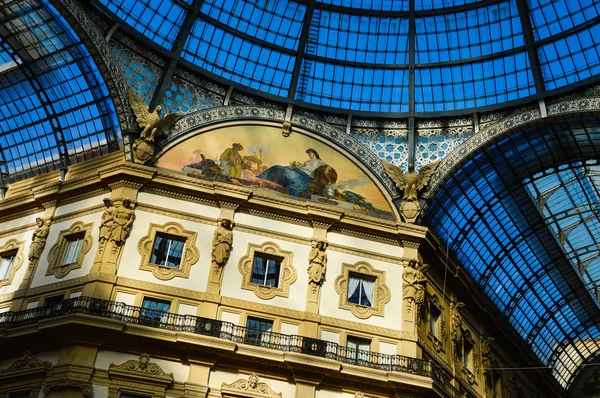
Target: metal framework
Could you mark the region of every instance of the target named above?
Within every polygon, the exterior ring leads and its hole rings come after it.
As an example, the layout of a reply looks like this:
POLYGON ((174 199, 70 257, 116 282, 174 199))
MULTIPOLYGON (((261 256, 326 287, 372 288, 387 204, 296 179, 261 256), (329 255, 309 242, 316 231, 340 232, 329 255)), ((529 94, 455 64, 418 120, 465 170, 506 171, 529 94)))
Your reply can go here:
MULTIPOLYGON (((169 4, 181 10, 182 15, 177 37, 170 48, 151 43, 170 63, 154 95, 152 105, 159 103, 175 66, 198 69, 221 83, 280 102, 346 114, 410 118, 422 118, 490 111, 502 107, 522 104, 557 95, 580 84, 588 84, 598 81, 598 74, 586 72, 593 67, 595 59, 588 59, 574 71, 565 69, 562 75, 553 75, 547 70, 555 70, 547 56, 548 46, 562 44, 565 39, 589 32, 600 24, 599 5, 580 2, 580 9, 558 10, 559 17, 555 23, 566 27, 547 36, 540 33, 550 22, 536 20, 540 8, 535 1, 529 7, 524 0, 485 0, 467 4, 443 2, 451 6, 439 9, 427 9, 427 2, 417 4, 411 0, 373 10, 369 6, 352 8, 315 0, 290 0, 259 6, 242 1, 234 8, 227 2, 169 0, 169 4), (387 23, 411 25, 405 37, 407 48, 389 49, 386 44, 395 34, 383 30, 387 23), (360 38, 344 39, 349 19, 371 27, 360 38), (429 51, 420 47, 426 42, 440 48, 444 59, 425 62, 415 56, 429 51), (226 49, 232 39, 252 44, 252 49, 233 54, 226 49), (190 43, 216 29, 220 33, 205 37, 210 50, 200 45, 198 52, 191 55, 190 43), (448 27, 438 31, 420 31, 416 28, 433 24, 448 27), (297 16, 280 15, 279 5, 296 10, 297 16), (376 94, 376 84, 391 88, 391 94, 376 94), (486 25, 493 15, 501 15, 490 32, 486 25), (313 52, 313 34, 325 55, 313 52), (367 57, 380 57, 374 62, 357 58, 367 48, 367 57), (570 13, 580 12, 577 23, 567 23, 570 13), (456 30, 453 26, 466 20, 476 23, 456 30), (197 30, 193 23, 204 27, 195 38, 185 37, 197 30), (341 25, 328 25, 330 17, 345 21, 341 25), (284 21, 270 30, 268 21, 284 21), (443 81, 428 82, 441 73, 443 81), (403 50, 406 56, 405 62, 397 60, 403 50), (396 58, 391 62, 383 59, 392 55, 396 58), (337 42, 326 39, 337 35, 337 42), (483 70, 484 76, 472 80, 483 70), (342 50, 345 55, 336 55, 342 50)), ((157 27, 135 25, 139 17, 125 11, 122 0, 94 0, 94 4, 123 25, 127 33, 138 39, 152 38, 161 32, 147 33, 157 27)), ((156 10, 153 21, 169 20, 170 15, 160 15, 156 10)))

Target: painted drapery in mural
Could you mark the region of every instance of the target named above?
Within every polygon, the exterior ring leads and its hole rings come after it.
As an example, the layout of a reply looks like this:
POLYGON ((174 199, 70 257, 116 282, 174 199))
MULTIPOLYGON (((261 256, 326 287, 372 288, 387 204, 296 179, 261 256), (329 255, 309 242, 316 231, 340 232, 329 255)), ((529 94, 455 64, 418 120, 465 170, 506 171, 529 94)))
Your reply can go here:
POLYGON ((225 182, 255 188, 264 188, 276 193, 293 197, 299 200, 307 200, 339 207, 345 211, 358 212, 381 218, 393 219, 393 215, 387 201, 380 190, 366 174, 348 158, 331 147, 307 135, 295 133, 288 137, 282 137, 280 129, 266 126, 232 126, 211 131, 193 136, 173 147, 160 156, 156 164, 159 167, 175 170, 194 177, 225 182))

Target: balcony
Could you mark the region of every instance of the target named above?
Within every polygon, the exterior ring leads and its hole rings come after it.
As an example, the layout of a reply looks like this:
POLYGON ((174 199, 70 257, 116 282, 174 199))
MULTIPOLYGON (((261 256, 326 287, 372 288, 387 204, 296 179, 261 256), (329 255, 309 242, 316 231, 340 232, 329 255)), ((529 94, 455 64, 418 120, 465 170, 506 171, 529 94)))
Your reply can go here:
POLYGON ((224 339, 237 343, 258 346, 279 351, 299 353, 325 358, 344 363, 386 371, 401 372, 431 378, 432 372, 430 363, 421 359, 350 349, 332 342, 300 336, 261 331, 236 325, 232 323, 189 315, 182 315, 127 305, 123 303, 87 297, 77 297, 47 306, 16 312, 7 312, 0 314, 0 329, 11 329, 34 324, 42 320, 73 314, 85 314, 119 321, 130 324, 134 324, 180 332, 184 332, 224 339))

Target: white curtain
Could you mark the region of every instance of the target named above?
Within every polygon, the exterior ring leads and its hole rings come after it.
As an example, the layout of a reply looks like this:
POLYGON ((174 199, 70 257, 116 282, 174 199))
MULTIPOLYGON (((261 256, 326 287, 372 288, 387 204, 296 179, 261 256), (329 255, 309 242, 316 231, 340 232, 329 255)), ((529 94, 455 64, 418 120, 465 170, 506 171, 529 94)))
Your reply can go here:
POLYGON ((375 280, 367 279, 362 279, 362 284, 366 297, 370 303, 370 307, 374 305, 374 298, 375 280))
POLYGON ((5 279, 7 278, 10 272, 14 258, 14 256, 9 256, 11 257, 3 257, 1 258, 0 267, 0 280, 5 279))
POLYGON ((360 278, 354 277, 355 276, 351 276, 349 277, 348 288, 347 297, 349 298, 354 294, 356 290, 359 286, 360 278))
POLYGON ((76 262, 78 258, 80 252, 83 241, 82 237, 77 239, 68 241, 63 258, 62 265, 72 264, 76 262))

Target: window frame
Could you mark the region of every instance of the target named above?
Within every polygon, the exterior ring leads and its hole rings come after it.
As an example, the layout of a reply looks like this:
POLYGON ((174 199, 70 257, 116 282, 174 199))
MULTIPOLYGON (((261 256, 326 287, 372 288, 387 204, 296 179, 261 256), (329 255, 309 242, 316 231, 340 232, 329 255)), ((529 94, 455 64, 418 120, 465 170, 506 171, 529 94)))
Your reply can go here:
POLYGON ((274 256, 266 253, 260 252, 255 252, 252 261, 252 272, 250 278, 250 283, 252 283, 263 286, 276 288, 279 287, 281 276, 281 266, 284 258, 278 256, 274 256), (257 258, 261 258, 265 259, 267 263, 266 267, 266 271, 264 274, 263 283, 258 283, 253 280, 258 279, 254 276, 255 274, 255 263, 257 258), (276 264, 277 274, 276 281, 277 281, 276 285, 271 285, 267 284, 269 272, 269 261, 274 261, 276 264))
POLYGON ((257 297, 265 300, 269 300, 276 296, 289 298, 289 291, 290 287, 297 279, 297 273, 292 263, 293 259, 293 252, 282 249, 277 243, 271 242, 265 242, 260 245, 249 243, 246 255, 241 258, 238 264, 238 269, 242 275, 241 289, 253 291, 257 297), (282 259, 279 271, 279 283, 277 287, 257 284, 252 282, 252 278, 254 259, 257 252, 268 257, 276 257, 282 259))
POLYGON ((173 269, 180 269, 182 264, 185 251, 185 246, 187 242, 187 238, 178 235, 174 235, 161 232, 157 232, 154 239, 153 244, 151 255, 151 260, 156 257, 155 250, 157 244, 160 244, 157 239, 161 238, 167 240, 169 244, 167 248, 165 259, 165 265, 161 264, 154 261, 150 261, 150 263, 157 266, 162 267, 173 269), (184 244, 181 250, 181 257, 177 258, 179 259, 178 263, 174 266, 168 266, 171 250, 172 242, 179 242, 184 244))
POLYGON ((60 231, 55 244, 50 249, 48 255, 48 266, 46 276, 53 275, 59 279, 64 277, 72 271, 82 267, 85 256, 90 250, 93 244, 92 233, 93 223, 86 223, 79 221, 73 224, 67 229, 60 231), (66 249, 68 248, 69 237, 83 235, 82 239, 81 248, 77 256, 76 261, 67 264, 63 264, 66 249))
POLYGON ((247 316, 245 326, 244 343, 254 345, 268 345, 271 341, 271 337, 274 332, 274 328, 275 324, 274 320, 270 319, 261 318, 253 316, 247 316), (252 328, 247 324, 251 321, 255 321, 259 323, 259 328, 252 328), (262 323, 270 325, 270 330, 261 330, 262 323), (249 331, 257 331, 257 336, 255 337, 249 335, 249 331))
POLYGON ((372 352, 371 347, 373 340, 364 337, 352 335, 346 335, 345 350, 346 353, 345 358, 352 363, 358 364, 362 363, 366 363, 370 362, 370 357, 372 352), (348 346, 350 342, 355 343, 357 348, 353 349, 348 346), (362 346, 368 346, 368 350, 361 349, 361 343, 363 343, 362 346), (348 353, 353 353, 354 355, 349 356, 348 353), (365 352, 369 354, 362 354, 360 354, 365 352))
POLYGON ((150 223, 147 234, 141 238, 138 244, 138 251, 141 256, 139 269, 145 271, 150 271, 157 279, 165 281, 178 277, 188 279, 191 271, 191 267, 199 261, 200 253, 196 245, 197 237, 197 232, 186 230, 184 226, 176 222, 168 222, 162 225, 158 224, 150 223), (151 262, 157 235, 165 235, 185 240, 182 252, 181 260, 178 268, 157 264, 151 262))
POLYGON ((167 324, 169 320, 169 312, 173 305, 173 301, 171 300, 163 299, 150 296, 144 296, 140 305, 139 315, 138 317, 139 323, 144 325, 151 326, 156 326, 162 324, 167 324), (152 309, 143 306, 147 302, 153 302, 157 304, 168 304, 168 308, 166 310, 152 309), (149 313, 155 316, 149 316, 148 312, 149 313), (160 316, 156 316, 156 314, 160 314, 160 316))
POLYGON ((14 239, 9 239, 0 249, 0 258, 10 253, 14 253, 13 261, 8 272, 4 278, 0 279, 0 288, 4 286, 12 284, 12 283, 17 272, 23 264, 24 260, 24 248, 25 242, 14 239))
POLYGON ((348 288, 347 295, 348 304, 349 303, 366 307, 373 307, 375 296, 375 291, 373 291, 373 296, 370 301, 368 297, 364 297, 369 303, 369 305, 363 304, 361 301, 362 296, 361 294, 364 290, 366 295, 366 292, 364 286, 361 282, 366 280, 373 282, 374 285, 376 285, 376 278, 362 274, 358 274, 354 272, 349 272, 348 288), (350 297, 350 279, 355 278, 359 279, 359 284, 353 294, 350 297), (355 294, 357 289, 359 292, 359 302, 357 303, 350 300, 353 295, 355 294))
POLYGON ((339 298, 338 307, 344 310, 348 310, 356 317, 362 319, 367 319, 373 316, 384 316, 385 305, 391 300, 391 291, 386 284, 385 275, 385 271, 377 270, 370 264, 364 261, 360 261, 354 264, 342 263, 342 273, 335 279, 334 286, 339 298), (348 300, 348 287, 351 274, 374 279, 373 300, 372 306, 367 306, 353 303, 348 300))

